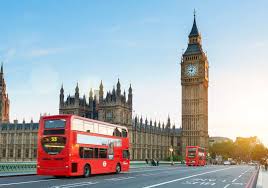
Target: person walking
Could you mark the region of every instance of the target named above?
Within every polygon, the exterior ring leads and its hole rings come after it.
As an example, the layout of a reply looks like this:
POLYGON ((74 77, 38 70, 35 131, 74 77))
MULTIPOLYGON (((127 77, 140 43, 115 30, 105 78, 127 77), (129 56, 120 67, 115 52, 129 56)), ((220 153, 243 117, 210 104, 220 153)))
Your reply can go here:
POLYGON ((267 171, 268 167, 268 158, 265 163, 265 171, 267 171))

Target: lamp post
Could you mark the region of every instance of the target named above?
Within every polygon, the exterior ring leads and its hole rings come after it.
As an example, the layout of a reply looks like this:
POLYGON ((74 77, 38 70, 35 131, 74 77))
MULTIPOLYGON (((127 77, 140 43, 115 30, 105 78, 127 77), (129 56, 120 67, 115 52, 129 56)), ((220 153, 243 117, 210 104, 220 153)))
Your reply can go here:
POLYGON ((171 147, 169 148, 170 154, 171 152, 170 159, 171 165, 174 165, 173 160, 173 148, 171 147))

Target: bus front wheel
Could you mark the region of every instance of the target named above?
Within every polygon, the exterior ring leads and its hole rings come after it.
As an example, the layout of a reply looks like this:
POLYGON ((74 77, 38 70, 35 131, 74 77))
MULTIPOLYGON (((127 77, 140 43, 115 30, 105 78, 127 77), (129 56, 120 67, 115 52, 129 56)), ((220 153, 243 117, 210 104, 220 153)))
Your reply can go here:
POLYGON ((90 176, 91 172, 91 171, 90 167, 87 163, 84 168, 84 175, 82 175, 86 178, 90 176))
POLYGON ((121 172, 121 168, 120 164, 117 164, 116 167, 116 174, 119 174, 121 172))

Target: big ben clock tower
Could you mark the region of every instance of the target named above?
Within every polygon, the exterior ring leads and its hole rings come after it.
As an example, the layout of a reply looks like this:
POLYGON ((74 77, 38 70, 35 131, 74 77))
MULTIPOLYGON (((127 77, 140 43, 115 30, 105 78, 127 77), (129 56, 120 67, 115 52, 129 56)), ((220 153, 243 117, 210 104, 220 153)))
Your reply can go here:
POLYGON ((181 59, 181 74, 182 96, 182 153, 185 157, 185 150, 186 146, 200 146, 208 149, 208 66, 208 62, 206 54, 203 52, 201 40, 201 36, 198 30, 196 23, 195 14, 192 28, 189 37, 188 46, 181 59))

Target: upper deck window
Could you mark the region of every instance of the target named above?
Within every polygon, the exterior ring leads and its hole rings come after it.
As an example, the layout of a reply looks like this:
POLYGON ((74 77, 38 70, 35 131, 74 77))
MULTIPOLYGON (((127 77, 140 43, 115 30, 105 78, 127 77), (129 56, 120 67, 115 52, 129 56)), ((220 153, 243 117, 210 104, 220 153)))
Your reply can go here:
POLYGON ((81 131, 84 132, 100 134, 112 136, 122 137, 127 138, 128 136, 128 134, 127 129, 108 125, 96 122, 92 122, 79 119, 73 119, 72 122, 71 126, 71 130, 81 131))
POLYGON ((45 120, 45 129, 50 129, 61 128, 65 128, 66 122, 66 120, 64 119, 57 119, 55 120, 45 120))

